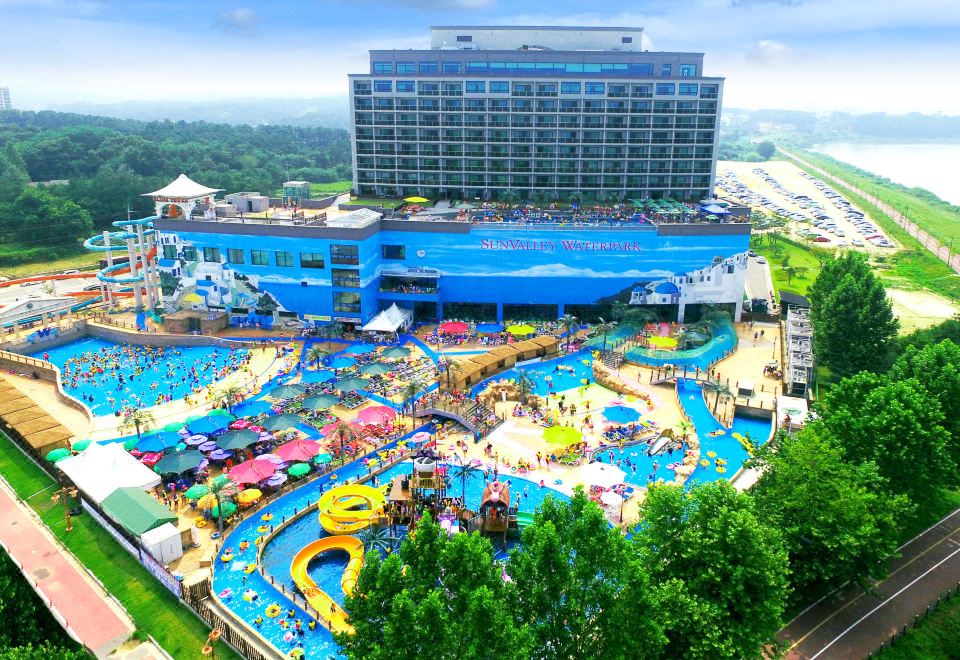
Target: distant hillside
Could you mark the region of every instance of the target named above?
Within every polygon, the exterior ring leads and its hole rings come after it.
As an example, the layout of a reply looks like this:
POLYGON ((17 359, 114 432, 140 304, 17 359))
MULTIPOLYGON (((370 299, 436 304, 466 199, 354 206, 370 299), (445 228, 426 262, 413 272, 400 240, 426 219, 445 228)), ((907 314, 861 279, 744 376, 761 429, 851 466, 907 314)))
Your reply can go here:
POLYGON ((309 127, 349 128, 348 99, 345 95, 304 99, 229 99, 202 102, 130 101, 103 104, 85 103, 65 103, 51 109, 66 112, 149 121, 203 121, 228 124, 263 125, 267 124, 309 127))

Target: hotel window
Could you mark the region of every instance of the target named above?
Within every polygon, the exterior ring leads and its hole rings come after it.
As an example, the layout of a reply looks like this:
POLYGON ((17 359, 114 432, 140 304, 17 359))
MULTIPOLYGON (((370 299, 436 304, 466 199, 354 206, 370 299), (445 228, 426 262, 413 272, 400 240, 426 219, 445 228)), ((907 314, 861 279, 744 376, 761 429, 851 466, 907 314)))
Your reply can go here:
POLYGON ((293 267, 293 257, 291 252, 287 251, 276 251, 275 256, 276 266, 281 267, 293 267))
POLYGON ((197 261, 197 251, 195 247, 191 246, 186 246, 182 249, 182 253, 184 260, 189 261, 197 261))
POLYGON ((415 92, 416 90, 414 81, 396 81, 396 92, 415 92))
MULTIPOLYGON (((393 72, 393 63, 380 61, 381 62, 373 62, 373 72, 376 74, 388 74, 393 72)), ((398 66, 398 73, 399 71, 399 64, 398 66)))
POLYGON ((581 90, 581 84, 578 82, 562 82, 561 85, 561 94, 580 94, 581 90))
POLYGON ((359 271, 355 270, 334 268, 332 271, 332 286, 354 288, 359 288, 360 284, 359 271))
POLYGON ((656 95, 661 96, 671 96, 675 94, 675 84, 671 83, 658 83, 656 86, 656 95))
POLYGON ((233 264, 245 264, 245 259, 244 250, 235 248, 228 248, 228 263, 233 264))
POLYGON ((487 62, 466 62, 466 71, 469 73, 475 73, 486 72, 488 67, 487 62))
POLYGON ((458 35, 456 39, 457 43, 468 43, 472 42, 472 35, 458 35))
POLYGON ((633 39, 634 38, 625 36, 621 38, 621 43, 624 44, 629 44, 633 43, 633 39))
POLYGON ((163 245, 163 257, 166 259, 177 259, 177 247, 174 245, 163 245))
POLYGON ((255 266, 269 266, 269 253, 265 250, 250 250, 251 258, 251 264, 255 266))
POLYGON ((204 262, 216 263, 220 263, 220 255, 219 248, 211 247, 203 247, 204 262))
POLYGON ((302 268, 306 268, 321 269, 325 267, 324 258, 324 254, 317 252, 300 252, 300 262, 302 268))
POLYGON ((490 93, 509 93, 510 89, 509 82, 503 81, 490 81, 490 93))
POLYGON ((331 244, 330 248, 331 256, 331 262, 335 264, 352 265, 359 265, 358 245, 347 245, 331 244))
POLYGON ((672 75, 672 64, 666 63, 661 65, 661 76, 668 76, 672 75))
POLYGON ((697 66, 694 64, 681 64, 679 68, 681 78, 682 77, 696 77, 697 66))
POLYGON ((396 62, 396 74, 412 74, 416 72, 416 68, 414 62, 396 62))
POLYGON ((679 94, 685 96, 698 96, 698 84, 685 84, 681 83, 679 86, 679 94))
POLYGON ((405 259, 405 246, 401 245, 382 245, 382 258, 388 260, 401 260, 405 259))
POLYGON ((485 81, 466 81, 466 93, 485 93, 485 81))
POLYGON ((605 83, 587 82, 585 85, 585 94, 605 94, 605 83))
POLYGON ((439 66, 438 62, 434 61, 421 61, 419 64, 419 74, 434 74, 439 72, 439 66))
POLYGON ((443 62, 443 74, 461 74, 461 63, 457 62, 443 62))
POLYGON ((374 82, 374 92, 392 92, 392 81, 386 80, 379 80, 374 82))
POLYGON ((333 292, 333 302, 334 312, 347 313, 358 313, 361 311, 360 300, 360 294, 352 292, 338 292, 333 292))

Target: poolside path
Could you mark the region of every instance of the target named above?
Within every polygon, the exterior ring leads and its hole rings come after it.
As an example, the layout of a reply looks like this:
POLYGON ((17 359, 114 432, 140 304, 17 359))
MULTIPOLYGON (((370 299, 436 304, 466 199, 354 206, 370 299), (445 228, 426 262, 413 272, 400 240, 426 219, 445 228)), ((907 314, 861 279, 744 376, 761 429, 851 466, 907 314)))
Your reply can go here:
POLYGON ((109 600, 107 595, 55 540, 50 533, 16 498, 5 483, 0 482, 0 543, 41 596, 54 615, 69 634, 85 646, 98 658, 104 658, 124 642, 134 632, 134 625, 119 606, 109 600))
POLYGON ((778 635, 778 639, 792 643, 786 657, 792 659, 862 658, 875 651, 930 605, 943 593, 960 582, 960 508, 900 547, 901 557, 891 562, 889 578, 874 584, 875 593, 871 594, 856 586, 850 586, 836 594, 818 601, 786 625, 778 635))

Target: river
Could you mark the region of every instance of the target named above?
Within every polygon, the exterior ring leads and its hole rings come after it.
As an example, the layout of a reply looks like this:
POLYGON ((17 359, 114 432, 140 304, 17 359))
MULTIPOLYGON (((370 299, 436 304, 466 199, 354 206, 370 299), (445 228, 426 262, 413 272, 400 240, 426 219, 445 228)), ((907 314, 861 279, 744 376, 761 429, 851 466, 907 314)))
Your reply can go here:
POLYGON ((960 205, 960 177, 957 166, 960 161, 960 144, 883 144, 830 143, 812 146, 811 151, 823 153, 860 168, 888 178, 893 181, 911 187, 923 187, 951 204, 960 205))

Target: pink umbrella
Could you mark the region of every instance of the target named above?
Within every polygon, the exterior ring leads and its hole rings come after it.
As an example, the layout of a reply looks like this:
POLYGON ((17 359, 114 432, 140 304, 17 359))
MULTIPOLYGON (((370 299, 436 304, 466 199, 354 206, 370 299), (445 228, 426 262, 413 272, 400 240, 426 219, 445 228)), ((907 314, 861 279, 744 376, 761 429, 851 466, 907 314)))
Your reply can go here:
POLYGON ((248 484, 257 483, 272 476, 278 467, 273 463, 268 461, 249 460, 235 466, 229 471, 228 475, 231 481, 238 484, 248 484))
MULTIPOLYGON (((340 423, 341 422, 335 422, 324 426, 321 430, 321 434, 328 439, 332 437, 340 423)), ((357 424, 350 421, 349 426, 358 436, 362 434, 362 428, 357 424)))
POLYGON ((466 332, 469 326, 465 322, 452 321, 444 323, 439 326, 438 331, 442 333, 453 334, 458 334, 466 332))
POLYGON ((384 424, 389 421, 393 420, 396 416, 396 412, 390 407, 381 405, 363 409, 357 416, 357 420, 369 424, 384 424))
POLYGON ((320 453, 321 449, 320 445, 314 441, 304 440, 294 440, 284 444, 276 449, 275 453, 286 461, 292 462, 301 461, 307 461, 320 453))

